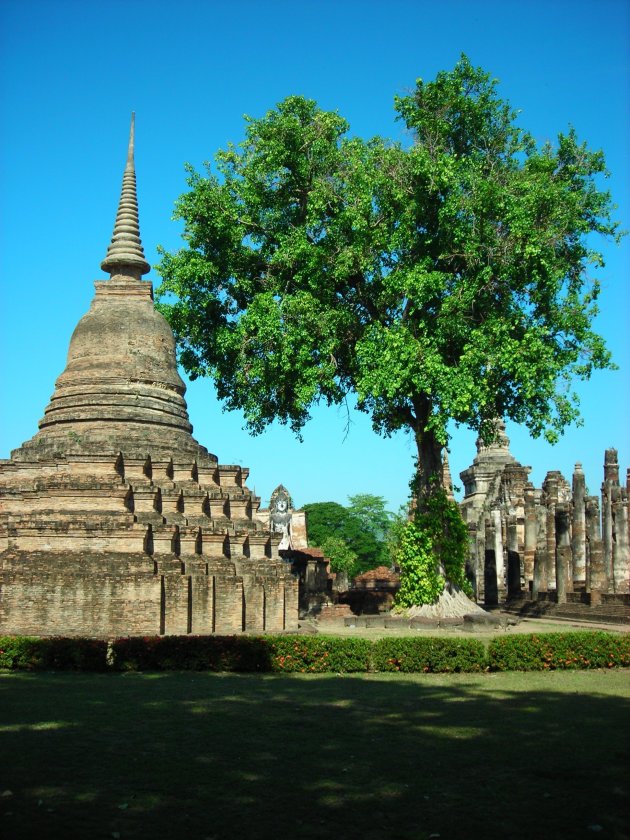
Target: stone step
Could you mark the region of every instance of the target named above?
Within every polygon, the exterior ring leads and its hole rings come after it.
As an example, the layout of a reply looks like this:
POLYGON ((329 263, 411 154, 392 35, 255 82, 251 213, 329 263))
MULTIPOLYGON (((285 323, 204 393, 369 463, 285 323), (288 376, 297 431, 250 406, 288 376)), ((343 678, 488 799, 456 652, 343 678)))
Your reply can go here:
POLYGON ((529 601, 524 599, 506 604, 504 611, 524 617, 544 617, 575 620, 596 623, 630 624, 630 608, 624 604, 603 604, 592 606, 586 604, 574 603, 558 604, 552 601, 529 601))
POLYGON ((341 622, 353 615, 350 606, 346 604, 323 604, 319 612, 316 617, 318 622, 341 622))

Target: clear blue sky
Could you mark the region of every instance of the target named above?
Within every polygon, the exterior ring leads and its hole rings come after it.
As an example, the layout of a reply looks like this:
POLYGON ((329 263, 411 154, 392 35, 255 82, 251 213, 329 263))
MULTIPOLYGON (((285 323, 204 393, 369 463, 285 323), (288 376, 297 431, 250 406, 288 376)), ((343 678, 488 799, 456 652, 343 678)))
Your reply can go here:
MULTIPOLYGON (((179 226, 170 220, 174 201, 185 188, 184 161, 199 167, 227 142, 243 138, 243 113, 259 116, 289 94, 303 94, 347 117, 355 134, 400 137, 401 127, 394 121, 393 96, 455 64, 462 51, 501 81, 500 93, 522 110, 521 123, 543 142, 572 124, 592 148, 603 148, 612 176, 609 182, 623 227, 630 228, 630 4, 625 0, 545 0, 476 2, 383 0, 240 2, 133 0, 3 0, 0 4, 1 139, 0 247, 2 395, 0 458, 32 436, 62 370, 72 329, 89 306, 113 225, 123 170, 130 111, 136 110, 136 161, 142 235, 148 262, 157 262, 156 245, 179 248, 179 226)), ((298 504, 332 499, 344 503, 349 493, 368 492, 384 495, 393 509, 405 500, 414 450, 404 435, 387 441, 373 434, 368 418, 355 413, 347 438, 343 411, 317 410, 301 445, 281 426, 253 439, 244 432, 240 415, 222 413, 210 381, 191 385, 187 395, 195 436, 224 462, 250 466, 249 484, 267 501, 276 484, 285 483, 298 504)), ((532 468, 531 477, 538 487, 548 469, 560 469, 569 479, 575 461, 582 460, 591 493, 600 487, 604 447, 617 446, 623 471, 630 462, 630 236, 619 249, 607 244, 598 329, 607 339, 621 370, 596 374, 590 383, 579 385, 585 426, 569 429, 556 448, 530 439, 525 429, 508 426, 514 456, 532 468)), ((475 452, 473 433, 454 429, 450 460, 454 477, 471 462, 475 452)))

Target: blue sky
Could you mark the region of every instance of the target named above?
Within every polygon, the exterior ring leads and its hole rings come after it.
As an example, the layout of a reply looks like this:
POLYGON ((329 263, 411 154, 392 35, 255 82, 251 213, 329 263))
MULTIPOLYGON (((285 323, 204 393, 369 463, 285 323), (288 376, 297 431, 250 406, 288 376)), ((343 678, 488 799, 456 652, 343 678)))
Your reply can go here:
MULTIPOLYGON (((88 308, 112 230, 123 171, 130 111, 136 110, 136 162, 142 235, 148 262, 157 263, 156 245, 179 248, 180 227, 170 220, 174 201, 185 188, 184 161, 199 167, 229 141, 239 142, 243 135, 243 113, 259 117, 288 94, 300 94, 316 99, 322 108, 339 110, 357 135, 401 138, 401 125, 394 120, 393 96, 411 90, 417 77, 433 78, 440 69, 451 69, 462 51, 500 81, 500 93, 522 111, 521 122, 541 143, 571 125, 592 148, 603 148, 612 176, 609 183, 623 228, 630 228, 630 4, 627 0, 520 2, 435 2, 396 0, 273 2, 160 2, 156 0, 45 0, 4 0, 0 5, 0 180, 1 407, 0 458, 34 434, 64 363, 72 329, 88 308)), ((253 439, 243 429, 240 415, 222 413, 210 381, 191 384, 187 396, 195 436, 225 463, 240 463, 251 468, 249 483, 267 501, 277 483, 285 483, 297 504, 328 500, 346 501, 348 494, 370 492, 385 496, 392 510, 405 501, 414 449, 404 434, 387 441, 373 434, 368 418, 355 412, 347 435, 344 411, 317 409, 300 445, 282 426, 253 439)), ((596 373, 590 382, 578 385, 585 426, 569 429, 556 447, 531 439, 525 429, 508 425, 514 456, 532 468, 531 478, 538 487, 548 469, 560 469, 569 479, 575 461, 583 461, 591 493, 600 487, 604 448, 617 446, 623 473, 630 462, 630 236, 618 247, 606 243, 599 327, 621 369, 596 373)), ((459 429, 452 434, 451 463, 454 478, 476 454, 473 433, 459 429)))

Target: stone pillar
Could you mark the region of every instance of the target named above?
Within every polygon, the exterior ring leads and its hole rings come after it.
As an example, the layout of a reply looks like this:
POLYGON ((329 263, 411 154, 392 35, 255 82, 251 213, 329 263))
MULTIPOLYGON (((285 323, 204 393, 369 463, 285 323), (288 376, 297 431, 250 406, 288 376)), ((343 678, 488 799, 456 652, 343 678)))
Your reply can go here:
POLYGON ((570 506, 568 502, 559 502, 556 506, 555 516, 556 538, 556 555, 555 562, 557 603, 567 603, 567 592, 572 590, 571 550, 570 541, 570 506))
POLYGON ((502 520, 500 508, 494 507, 491 512, 494 528, 494 546, 496 570, 498 600, 501 601, 505 600, 506 591, 505 576, 504 548, 502 528, 502 520))
POLYGON ((533 582, 534 558, 536 550, 537 532, 537 528, 535 502, 535 492, 533 484, 527 483, 524 490, 524 575, 526 588, 529 588, 531 582, 533 582))
POLYGON ((612 487, 612 507, 614 531, 613 550, 613 581, 615 593, 626 594, 630 591, 630 582, 629 578, 630 568, 630 553, 628 537, 628 501, 625 488, 612 487))
POLYGON ((485 559, 486 544, 485 537, 485 525, 482 520, 476 530, 475 546, 476 544, 475 571, 475 576, 474 589, 477 601, 481 601, 485 599, 485 583, 484 579, 485 559))
POLYGON ((548 472, 543 484, 544 498, 546 510, 546 549, 545 566, 548 590, 556 588, 555 573, 556 535, 555 509, 558 501, 558 485, 557 474, 554 472, 548 472))
POLYGON ((619 487, 619 472, 617 456, 617 450, 612 448, 605 451, 604 470, 604 481, 601 488, 602 502, 602 535, 604 559, 604 566, 609 585, 609 592, 613 587, 614 574, 613 569, 613 519, 612 500, 613 488, 619 487))
POLYGON ((474 596, 477 600, 478 595, 477 588, 478 545, 477 538, 477 526, 473 523, 468 523, 469 552, 466 559, 465 572, 467 578, 471 583, 473 590, 474 596))
POLYGON ((497 573, 495 529, 494 521, 487 519, 485 521, 485 529, 484 576, 484 603, 489 606, 498 605, 498 600, 497 573))
POLYGON ((598 496, 587 496, 586 502, 587 566, 588 570, 587 587, 591 594, 591 604, 594 605, 601 600, 601 592, 608 592, 608 580, 606 576, 603 552, 603 542, 601 538, 599 500, 598 496))
POLYGON ((507 595, 508 599, 513 599, 521 597, 521 559, 518 547, 518 524, 516 515, 510 515, 507 520, 507 556, 508 560, 507 575, 507 595))
POLYGON ((571 544, 573 559, 573 584, 581 586, 586 584, 586 530, 585 509, 586 489, 585 476, 581 464, 576 462, 572 485, 572 529, 571 544))
POLYGON ((546 537, 547 515, 546 507, 540 503, 535 509, 536 517, 536 547, 535 551, 532 588, 532 599, 536 600, 539 593, 546 593, 548 589, 547 566, 547 542, 546 537))

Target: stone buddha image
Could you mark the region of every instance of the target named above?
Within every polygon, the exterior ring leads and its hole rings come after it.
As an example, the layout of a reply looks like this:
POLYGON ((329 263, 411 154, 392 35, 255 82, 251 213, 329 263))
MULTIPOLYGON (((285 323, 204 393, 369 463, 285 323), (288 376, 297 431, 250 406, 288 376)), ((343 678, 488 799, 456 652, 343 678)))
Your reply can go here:
POLYGON ((292 501, 289 493, 283 485, 279 485, 272 493, 270 501, 270 523, 272 532, 283 534, 279 549, 287 549, 291 547, 291 541, 290 532, 292 501))

